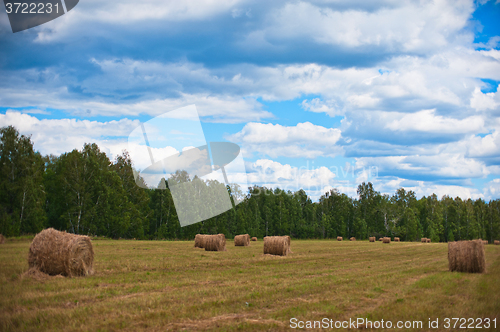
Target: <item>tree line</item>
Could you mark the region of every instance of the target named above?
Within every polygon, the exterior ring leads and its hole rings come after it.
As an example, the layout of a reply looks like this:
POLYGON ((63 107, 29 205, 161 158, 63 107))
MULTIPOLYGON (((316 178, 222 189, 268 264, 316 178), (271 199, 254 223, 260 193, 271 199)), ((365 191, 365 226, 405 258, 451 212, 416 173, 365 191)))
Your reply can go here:
MULTIPOLYGON (((95 144, 85 144, 82 150, 76 150, 57 156, 43 156, 34 150, 31 138, 20 134, 13 126, 0 128, 0 233, 9 236, 37 233, 48 226, 73 233, 114 238, 158 239, 192 239, 196 233, 224 233, 228 238, 246 233, 259 237, 277 235, 289 235, 294 238, 309 239, 324 239, 338 237, 364 239, 370 236, 397 236, 406 241, 418 241, 422 237, 430 238, 434 242, 442 242, 480 238, 492 241, 500 238, 500 200, 484 201, 445 196, 439 199, 435 194, 417 199, 414 192, 400 188, 391 196, 376 191, 371 182, 359 184, 356 199, 333 189, 321 196, 318 202, 313 202, 302 189, 294 192, 257 186, 250 187, 246 193, 236 186, 226 186, 231 199, 238 198, 242 202, 226 212, 204 221, 184 227, 180 226, 172 195, 164 180, 162 190, 142 188, 135 183, 132 161, 125 151, 112 162, 95 144)), ((185 172, 178 171, 172 176, 179 181, 198 181, 200 186, 221 186, 215 181, 203 181, 197 178, 190 179, 185 172)))

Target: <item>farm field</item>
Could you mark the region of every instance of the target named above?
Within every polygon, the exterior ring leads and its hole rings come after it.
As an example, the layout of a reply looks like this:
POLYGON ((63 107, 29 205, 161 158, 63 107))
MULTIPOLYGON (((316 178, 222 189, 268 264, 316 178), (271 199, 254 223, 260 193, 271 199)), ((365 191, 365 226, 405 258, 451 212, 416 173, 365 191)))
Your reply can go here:
POLYGON ((289 331, 291 317, 301 321, 321 320, 325 318, 340 321, 363 317, 373 321, 423 321, 423 327, 408 330, 426 331, 429 318, 440 320, 440 328, 431 331, 451 331, 443 327, 443 318, 496 318, 498 331, 500 323, 500 246, 486 245, 486 274, 448 273, 447 243, 371 243, 367 241, 303 240, 292 240, 292 254, 285 257, 263 255, 263 241, 251 242, 250 247, 235 247, 232 240, 227 240, 227 252, 209 252, 193 247, 195 241, 159 241, 93 240, 95 274, 88 277, 65 278, 61 277, 34 278, 27 275, 27 255, 30 242, 10 240, 0 246, 0 331, 201 331, 289 331))

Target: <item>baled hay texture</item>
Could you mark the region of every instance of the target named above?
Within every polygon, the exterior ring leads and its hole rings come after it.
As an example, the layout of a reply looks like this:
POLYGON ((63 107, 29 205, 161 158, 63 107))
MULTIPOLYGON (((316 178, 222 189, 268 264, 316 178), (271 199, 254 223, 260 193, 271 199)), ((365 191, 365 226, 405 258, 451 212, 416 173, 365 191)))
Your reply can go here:
POLYGON ((488 243, 488 241, 487 240, 483 240, 483 242, 486 246, 488 243))
POLYGON ((285 237, 286 238, 288 247, 288 253, 294 253, 291 250, 291 237, 287 235, 283 237, 285 237))
POLYGON ((5 243, 6 239, 5 238, 1 233, 0 236, 0 244, 1 244, 5 243))
POLYGON ((429 238, 427 238, 426 241, 427 243, 431 243, 431 239, 429 238))
POLYGON ((485 272, 485 260, 484 243, 480 240, 475 240, 469 241, 448 242, 448 250, 449 270, 452 271, 474 273, 481 273, 485 272))
POLYGON ((251 241, 257 241, 258 240, 257 237, 253 237, 252 236, 251 241))
POLYGON ((249 246, 250 242, 250 238, 248 234, 243 234, 245 235, 239 235, 235 236, 234 240, 235 246, 249 246))
POLYGON ((391 243, 391 238, 389 237, 384 237, 383 239, 383 243, 391 243))
POLYGON ((264 254, 269 254, 274 255, 285 256, 290 252, 289 250, 288 239, 284 236, 269 236, 264 238, 264 254))
POLYGON ((495 240, 494 243, 496 245, 500 245, 500 240, 495 240))
POLYGON ((355 237, 351 237, 350 240, 351 241, 356 241, 356 238, 355 237))
POLYGON ((375 242, 375 237, 369 237, 369 242, 375 242))
POLYGON ((207 236, 208 235, 201 234, 197 234, 195 237, 195 243, 194 247, 197 248, 204 248, 205 244, 205 240, 207 236))
POLYGON ((42 272, 52 275, 77 276, 85 276, 93 273, 92 267, 93 267, 94 254, 90 238, 86 236, 77 235, 59 231, 52 228, 49 228, 37 234, 33 240, 29 249, 28 259, 29 267, 38 269, 42 272))
POLYGON ((421 241, 422 243, 426 243, 427 242, 427 238, 421 238, 421 241))
POLYGON ((382 237, 378 239, 380 240, 378 241, 383 241, 383 237, 382 237))
POLYGON ((223 234, 219 234, 215 235, 207 235, 205 239, 205 251, 226 251, 226 242, 225 235, 223 234))
POLYGON ((342 237, 338 236, 337 239, 337 241, 341 241, 344 239, 342 237))
POLYGON ((400 238, 399 237, 395 237, 394 240, 394 242, 400 242, 400 238))

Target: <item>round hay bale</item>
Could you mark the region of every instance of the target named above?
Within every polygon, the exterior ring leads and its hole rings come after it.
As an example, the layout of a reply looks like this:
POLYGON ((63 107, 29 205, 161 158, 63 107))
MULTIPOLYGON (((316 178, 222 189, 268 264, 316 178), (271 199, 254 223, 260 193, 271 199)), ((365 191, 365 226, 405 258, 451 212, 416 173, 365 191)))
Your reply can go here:
POLYGON ((394 242, 400 242, 400 238, 399 237, 395 237, 394 240, 394 242))
POLYGON ((235 246, 249 246, 250 242, 250 236, 247 234, 243 234, 245 235, 239 235, 235 236, 234 240, 235 246))
POLYGON ((426 241, 426 243, 431 243, 431 239, 429 238, 427 238, 426 241))
POLYGON ((269 237, 264 237, 264 254, 269 254, 274 255, 285 256, 290 252, 289 247, 288 239, 284 236, 267 236, 269 237))
POLYGON ((1 234, 0 235, 0 244, 4 244, 6 241, 5 237, 1 234))
POLYGON ((369 237, 369 242, 375 242, 375 237, 369 237))
POLYGON ((383 239, 383 243, 391 243, 391 238, 389 237, 384 237, 383 239))
POLYGON ((496 245, 500 245, 500 240, 495 240, 494 243, 496 245))
POLYGON ((223 234, 217 234, 215 235, 206 235, 205 240, 204 247, 205 245, 205 251, 227 251, 226 248, 226 242, 225 235, 223 234))
POLYGON ((487 240, 483 240, 483 244, 486 245, 488 244, 488 241, 487 240))
POLYGON ((343 241, 343 238, 339 236, 337 237, 337 241, 343 241))
POLYGON ((350 240, 351 241, 356 241, 356 238, 355 237, 351 237, 350 240))
POLYGON ((257 237, 253 237, 252 236, 251 241, 257 241, 258 240, 257 237))
POLYGON ((448 242, 448 250, 449 270, 452 271, 474 273, 481 273, 485 272, 485 259, 484 244, 482 240, 475 240, 471 241, 466 241, 448 242))
POLYGON ((205 244, 205 240, 207 236, 208 235, 201 234, 197 234, 195 237, 195 242, 194 247, 197 248, 204 248, 205 244))
POLYGON ((287 235, 283 237, 285 237, 286 238, 288 247, 288 253, 294 253, 291 250, 291 237, 287 235))
POLYGON ((427 238, 421 238, 421 241, 422 243, 426 243, 427 242, 427 238))
POLYGON ((36 268, 45 273, 50 275, 79 276, 85 276, 93 273, 93 266, 94 254, 91 239, 87 236, 76 235, 65 232, 61 232, 52 228, 49 228, 37 234, 30 245, 28 257, 29 268, 36 268))
POLYGON ((383 238, 385 237, 381 237, 381 239, 380 237, 378 241, 383 241, 383 238))

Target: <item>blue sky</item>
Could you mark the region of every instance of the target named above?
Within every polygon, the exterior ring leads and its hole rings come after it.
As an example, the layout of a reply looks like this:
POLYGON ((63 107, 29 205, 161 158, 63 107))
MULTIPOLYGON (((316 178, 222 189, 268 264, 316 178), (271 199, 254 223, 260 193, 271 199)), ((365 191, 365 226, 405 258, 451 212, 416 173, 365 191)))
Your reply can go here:
MULTIPOLYGON (((196 105, 207 141, 230 141, 241 146, 249 183, 296 190, 303 187, 314 200, 332 187, 353 196, 360 181, 372 181, 377 190, 391 195, 400 187, 415 191, 419 197, 432 194, 489 199, 500 198, 500 8, 500 1, 402 1, 398 0, 354 1, 327 0, 254 2, 237 0, 168 2, 156 0, 111 2, 107 1, 82 0, 75 8, 62 17, 37 27, 13 34, 6 13, 0 13, 0 126, 14 125, 24 134, 31 135, 37 149, 44 154, 57 154, 81 148, 85 142, 95 142, 112 158, 127 147, 127 136, 140 124, 168 111, 192 104, 196 105)), ((133 160, 138 169, 145 167, 144 160, 133 160)))

